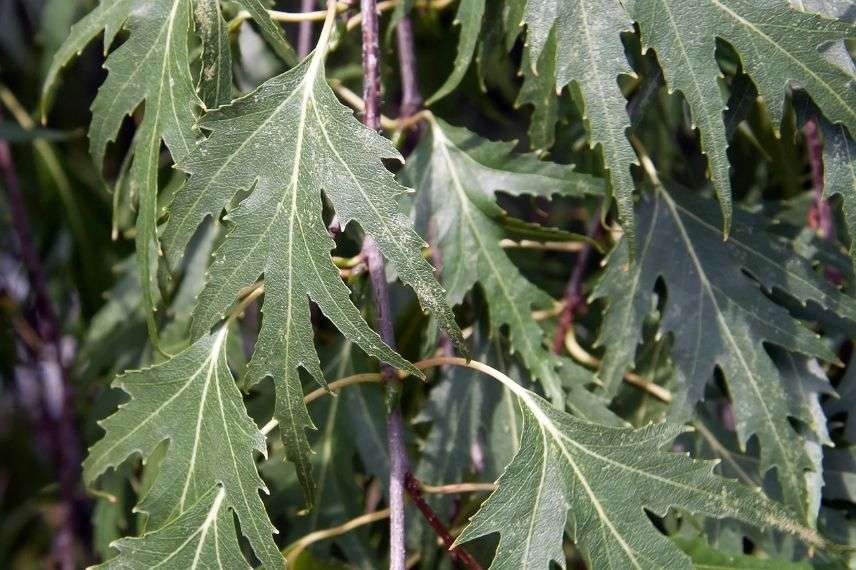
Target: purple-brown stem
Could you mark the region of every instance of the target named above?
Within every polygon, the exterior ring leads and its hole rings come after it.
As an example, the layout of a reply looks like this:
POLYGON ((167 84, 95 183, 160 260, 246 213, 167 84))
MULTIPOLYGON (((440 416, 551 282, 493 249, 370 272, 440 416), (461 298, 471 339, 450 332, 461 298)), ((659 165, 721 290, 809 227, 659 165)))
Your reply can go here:
POLYGON ((406 475, 406 482, 405 484, 408 495, 431 527, 443 542, 449 555, 453 561, 457 562, 472 570, 482 570, 479 564, 463 547, 452 548, 454 540, 448 529, 433 509, 427 503, 424 499, 421 488, 421 484, 409 471, 406 475))
MULTIPOLYGON (((400 408, 396 402, 394 409, 388 414, 386 423, 388 452, 390 457, 389 492, 390 522, 390 570, 405 570, 406 554, 405 535, 404 487, 406 473, 408 469, 408 460, 404 443, 404 427, 400 408)), ((377 132, 380 126, 379 30, 376 0, 361 0, 362 31, 363 97, 365 103, 364 124, 377 132)), ((392 348, 396 345, 391 315, 388 288, 386 280, 384 261, 373 238, 366 236, 362 251, 368 267, 376 310, 378 331, 383 341, 392 348)), ((391 367, 381 366, 387 384, 398 381, 391 367)))
POLYGON ((362 26, 362 56, 363 80, 363 99, 365 103, 364 118, 364 123, 370 128, 377 131, 380 127, 380 72, 378 14, 376 0, 361 0, 362 26))
POLYGON ((47 420, 50 426, 41 426, 48 434, 55 452, 59 483, 63 504, 63 523, 54 541, 54 555, 58 567, 70 570, 77 566, 76 545, 85 547, 86 541, 77 540, 83 533, 85 504, 77 492, 80 479, 80 456, 78 436, 74 422, 74 402, 66 365, 63 359, 61 329, 58 317, 47 292, 47 282, 30 229, 27 212, 8 143, 0 139, 0 164, 9 207, 22 262, 26 270, 35 302, 34 326, 41 342, 37 354, 33 354, 36 365, 34 369, 40 371, 43 381, 40 388, 43 411, 41 421, 47 420))
MULTIPOLYGON (((298 31, 297 54, 299 58, 303 58, 310 52, 312 45, 313 22, 309 20, 305 20, 299 23, 298 31)), ((315 0, 301 0, 301 12, 311 12, 315 6, 315 0)))
POLYGON ((814 203, 809 215, 809 223, 812 228, 816 229, 821 237, 828 240, 834 238, 834 229, 831 208, 827 201, 823 198, 824 182, 823 148, 821 142, 817 124, 814 119, 809 119, 804 125, 803 130, 806 140, 812 187, 815 193, 814 203))
POLYGON ((405 15, 397 24, 396 35, 402 90, 402 97, 400 109, 400 118, 408 118, 417 112, 421 108, 423 101, 419 88, 412 22, 409 15, 405 15))
MULTIPOLYGON (((582 291, 582 282, 591 257, 593 247, 590 243, 586 243, 582 250, 578 254, 575 265, 565 289, 564 296, 564 305, 555 334, 553 344, 553 350, 556 354, 561 352, 564 344, 565 337, 573 323, 575 313, 586 303, 582 291)), ((596 240, 602 231, 600 219, 600 211, 596 210, 587 230, 587 236, 596 240)))
MULTIPOLYGON (((814 201, 808 215, 808 224, 823 240, 835 240, 835 235, 832 210, 828 201, 824 199, 824 177, 823 146, 821 141, 818 127, 815 119, 809 119, 804 125, 803 130, 806 140, 811 181, 814 192, 814 201)), ((830 266, 825 269, 826 278, 833 284, 840 285, 843 281, 843 276, 839 270, 830 266)))

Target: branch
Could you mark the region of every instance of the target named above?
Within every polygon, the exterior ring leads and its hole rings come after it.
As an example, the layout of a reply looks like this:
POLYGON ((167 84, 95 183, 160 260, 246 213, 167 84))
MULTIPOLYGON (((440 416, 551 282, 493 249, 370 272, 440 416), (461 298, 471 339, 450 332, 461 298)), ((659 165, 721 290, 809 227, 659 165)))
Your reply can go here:
MULTIPOLYGON (((388 518, 391 510, 387 508, 362 515, 354 518, 340 525, 333 527, 312 532, 295 541, 283 550, 288 565, 294 564, 303 551, 311 545, 319 541, 339 536, 357 528, 388 518)), ((423 492, 431 494, 452 494, 468 492, 489 492, 496 489, 496 485, 487 483, 464 483, 462 484, 454 484, 434 486, 421 484, 420 488, 423 492)), ((102 493, 109 500, 115 502, 116 498, 102 493)))
MULTIPOLYGON (((390 521, 390 570, 405 570, 406 561, 404 495, 405 474, 408 468, 408 460, 404 443, 404 428, 401 410, 396 400, 386 420, 388 453, 390 458, 389 489, 390 521)), ((380 74, 379 38, 377 0, 361 0, 362 26, 362 49, 363 99, 365 104, 364 123, 369 128, 376 131, 380 128, 380 74)), ((377 316, 377 326, 381 339, 393 349, 396 345, 391 313, 384 261, 373 239, 368 235, 364 241, 362 250, 368 267, 377 316)), ((396 391, 398 381, 394 368, 384 364, 381 369, 389 390, 396 391)))
POLYGON ((421 484, 409 471, 406 475, 406 490, 411 499, 420 511, 430 526, 441 539, 453 561, 458 562, 473 570, 481 570, 481 567, 475 559, 462 547, 452 548, 454 541, 448 530, 439 517, 427 503, 422 496, 422 492, 423 488, 421 484))
MULTIPOLYGON (((624 381, 645 391, 664 402, 669 403, 673 400, 673 394, 667 389, 631 371, 626 371, 623 376, 624 381)), ((598 368, 601 362, 598 358, 588 352, 577 343, 572 327, 567 330, 564 340, 564 345, 569 353, 576 361, 593 368, 598 368)))
POLYGON ((815 193, 814 202, 809 214, 809 225, 817 231, 821 238, 828 240, 834 239, 834 230, 831 207, 824 198, 824 178, 823 147, 820 138, 817 125, 814 119, 809 119, 802 128, 806 141, 812 187, 815 193))
POLYGON ((390 514, 390 508, 368 513, 350 520, 339 526, 316 531, 306 535, 296 541, 287 547, 283 552, 286 557, 286 566, 290 568, 294 564, 301 554, 307 547, 316 542, 341 535, 362 526, 386 519, 390 514))
MULTIPOLYGON (((570 277, 564 293, 564 307, 560 317, 554 338, 553 347, 554 352, 559 353, 562 348, 565 337, 572 326, 575 313, 586 304, 582 292, 582 283, 593 249, 592 244, 586 241, 577 257, 575 265, 570 277)), ((595 240, 602 232, 599 208, 594 214, 587 231, 587 236, 595 240)))
MULTIPOLYGON (((312 42, 313 20, 306 19, 300 22, 299 26, 297 48, 297 54, 299 58, 303 58, 310 52, 312 42)), ((315 0, 301 0, 301 13, 309 13, 315 4, 315 0)))

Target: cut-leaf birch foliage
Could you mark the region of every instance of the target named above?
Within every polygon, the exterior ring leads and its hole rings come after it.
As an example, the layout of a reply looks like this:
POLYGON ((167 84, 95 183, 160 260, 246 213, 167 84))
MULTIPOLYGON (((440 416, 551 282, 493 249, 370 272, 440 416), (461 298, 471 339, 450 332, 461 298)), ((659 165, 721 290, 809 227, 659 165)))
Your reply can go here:
POLYGON ((553 561, 561 565, 566 560, 562 546, 566 527, 590 568, 692 569, 691 560, 668 538, 655 529, 644 508, 662 517, 673 507, 712 517, 731 517, 761 528, 772 528, 791 534, 812 545, 823 545, 823 539, 793 519, 789 512, 757 491, 710 473, 716 464, 662 451, 686 428, 667 424, 653 425, 640 429, 606 427, 573 417, 550 406, 548 402, 507 378, 495 375, 516 397, 524 422, 520 450, 498 481, 498 489, 489 497, 457 539, 458 544, 493 533, 501 535, 491 569, 548 569, 553 561))
POLYGON ((193 316, 191 336, 200 337, 218 322, 246 288, 264 276, 263 319, 255 350, 247 370, 247 386, 270 376, 276 382, 276 413, 289 460, 295 462, 310 505, 314 494, 305 429, 313 427, 302 399, 299 369, 304 368, 321 384, 325 383, 315 349, 309 310, 310 298, 346 337, 374 357, 415 374, 422 374, 385 344, 363 319, 330 256, 333 243, 322 219, 322 190, 330 202, 343 226, 354 220, 371 237, 404 282, 413 288, 421 302, 459 345, 461 337, 443 289, 434 278, 431 266, 420 256, 424 241, 412 230, 409 220, 396 209, 396 198, 407 190, 396 182, 381 160, 402 158, 387 140, 361 125, 336 98, 326 81, 324 66, 333 20, 331 11, 315 51, 296 67, 272 79, 241 99, 207 114, 198 125, 210 135, 177 165, 191 176, 172 203, 162 238, 168 261, 175 266, 202 219, 219 216, 239 192, 253 191, 227 217, 232 229, 216 252, 193 316))
MULTIPOLYGON (((625 133, 629 125, 624 98, 617 81, 621 74, 631 74, 620 36, 632 30, 633 20, 640 26, 643 47, 655 49, 670 88, 680 90, 687 99, 695 125, 699 128, 703 152, 708 158, 711 181, 719 197, 726 235, 731 225, 731 190, 726 136, 722 116, 724 102, 718 81, 720 73, 715 56, 717 36, 732 44, 740 56, 745 71, 753 78, 776 124, 780 124, 787 86, 797 84, 805 88, 832 123, 856 130, 856 90, 852 73, 831 63, 820 50, 827 43, 856 36, 856 28, 848 23, 794 10, 783 0, 524 0, 510 0, 509 14, 520 15, 520 24, 526 26, 527 65, 534 69, 553 67, 558 91, 572 82, 581 93, 592 145, 601 145, 609 179, 632 251, 635 245, 632 196, 634 185, 629 168, 637 159, 625 133), (547 67, 540 54, 551 50, 551 34, 555 34, 555 64, 547 67)), ((507 32, 516 36, 518 27, 511 25, 507 32)))
MULTIPOLYGON (((196 92, 190 68, 191 60, 188 39, 192 28, 192 11, 200 21, 200 33, 204 43, 201 89, 206 104, 221 104, 228 101, 231 88, 227 38, 217 0, 105 0, 72 28, 69 36, 57 52, 48 71, 43 89, 43 119, 50 108, 60 71, 103 31, 105 55, 124 26, 129 32, 129 38, 107 57, 105 64, 108 74, 92 105, 92 118, 89 129, 90 150, 98 168, 102 167, 108 145, 116 139, 123 121, 145 103, 145 109, 129 151, 128 183, 137 199, 135 239, 143 302, 150 339, 157 343, 158 329, 154 313, 160 297, 157 282, 157 269, 160 250, 157 237, 158 207, 158 169, 162 140, 176 164, 186 157, 199 138, 195 126, 198 110, 204 106, 196 92)), ((288 48, 281 31, 274 27, 259 0, 239 0, 239 4, 256 17, 265 33, 279 53, 286 57, 288 48)))
POLYGON ((723 211, 726 236, 731 222, 731 197, 726 136, 722 116, 724 101, 720 95, 719 70, 714 54, 717 36, 730 43, 738 53, 745 72, 754 80, 760 95, 764 98, 775 125, 781 124, 787 87, 795 83, 806 89, 831 122, 856 128, 856 90, 853 86, 854 76, 830 62, 820 51, 823 44, 847 38, 856 38, 856 28, 844 22, 795 10, 784 0, 632 0, 629 4, 632 16, 639 24, 643 46, 656 50, 669 87, 683 92, 701 136, 702 149, 708 157, 711 180, 723 211))
POLYGON ((662 278, 667 292, 660 330, 674 334, 672 353, 683 387, 672 409, 674 417, 686 418, 703 395, 704 389, 716 368, 722 369, 734 406, 737 433, 743 446, 751 435, 759 436, 762 473, 775 467, 786 501, 810 525, 816 515, 807 474, 815 468, 801 436, 788 419, 792 417, 811 427, 818 422, 806 406, 798 405, 791 395, 792 382, 784 380, 763 345, 768 342, 788 350, 834 362, 835 356, 819 337, 770 300, 761 289, 779 290, 803 302, 812 301, 850 320, 856 318, 856 302, 824 281, 807 262, 756 229, 765 227, 766 220, 737 211, 731 237, 723 241, 721 219, 712 202, 659 188, 653 197, 643 200, 639 209, 639 256, 629 268, 626 244, 620 243, 612 253, 593 297, 608 301, 600 338, 606 349, 599 374, 609 395, 615 395, 625 371, 633 365, 644 318, 652 308, 656 282, 662 278))
POLYGON ((602 193, 602 181, 588 175, 575 172, 570 168, 539 160, 531 155, 512 155, 513 142, 493 142, 482 139, 465 129, 454 127, 438 119, 432 119, 428 130, 406 165, 403 177, 416 188, 415 218, 423 232, 433 236, 434 246, 440 249, 442 261, 441 273, 451 304, 461 304, 465 294, 478 283, 484 290, 492 329, 497 332, 504 326, 508 326, 511 346, 519 354, 535 380, 540 382, 549 398, 558 406, 568 405, 581 415, 605 421, 612 415, 581 387, 565 402, 563 387, 579 380, 562 381, 585 371, 572 362, 552 354, 546 345, 545 334, 531 314, 533 308, 549 308, 553 302, 549 296, 527 280, 513 264, 498 242, 506 236, 499 219, 505 214, 495 201, 494 193, 500 191, 515 195, 527 194, 550 197, 556 194, 579 196, 602 193))
MULTIPOLYGON (((146 458, 166 441, 168 446, 154 483, 136 508, 148 514, 148 534, 142 539, 147 547, 138 551, 161 551, 171 544, 175 555, 183 560, 190 542, 197 544, 199 551, 211 557, 205 563, 216 568, 211 542, 230 534, 235 543, 231 511, 237 514, 241 529, 259 559, 269 568, 281 567, 282 559, 272 537, 275 532, 258 492, 267 490, 258 474, 254 458, 254 451, 266 454, 266 440, 245 410, 241 395, 227 364, 225 349, 228 325, 211 334, 204 336, 183 352, 162 364, 118 377, 114 384, 131 397, 114 415, 101 422, 106 434, 90 450, 84 464, 84 477, 89 485, 109 468, 115 468, 137 453, 146 458)), ((133 552, 138 539, 123 543, 133 552)))
POLYGON ((58 51, 48 72, 44 89, 45 111, 52 95, 59 71, 103 30, 105 52, 109 49, 121 27, 126 26, 130 32, 128 40, 110 54, 105 63, 108 75, 92 105, 92 119, 89 130, 90 149, 98 167, 102 166, 108 144, 115 139, 123 121, 144 102, 145 109, 130 151, 133 156, 128 180, 137 195, 136 241, 137 259, 149 332, 153 340, 158 337, 154 311, 159 298, 156 276, 158 251, 157 234, 158 162, 162 139, 175 160, 183 158, 195 144, 197 135, 193 126, 196 120, 196 111, 200 105, 191 77, 188 35, 191 28, 191 0, 118 0, 101 4, 72 28, 70 36, 58 51))

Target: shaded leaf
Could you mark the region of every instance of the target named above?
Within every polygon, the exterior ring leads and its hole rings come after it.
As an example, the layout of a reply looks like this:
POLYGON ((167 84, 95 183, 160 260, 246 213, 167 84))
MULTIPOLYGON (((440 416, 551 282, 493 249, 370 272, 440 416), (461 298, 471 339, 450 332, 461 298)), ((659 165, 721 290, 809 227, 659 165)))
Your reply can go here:
POLYGON ((717 367, 723 372, 735 409, 736 422, 741 446, 754 434, 760 439, 762 471, 775 467, 787 502, 808 521, 812 518, 805 473, 813 464, 804 446, 793 443, 802 440, 787 418, 793 417, 809 425, 817 426, 812 406, 799 404, 790 396, 790 387, 764 348, 766 342, 800 354, 834 360, 835 356, 818 337, 765 296, 761 288, 780 290, 804 303, 810 300, 852 319, 856 314, 856 302, 833 287, 804 260, 758 229, 767 226, 766 220, 737 211, 731 237, 723 242, 720 217, 711 202, 660 188, 651 199, 644 200, 639 210, 640 244, 638 262, 629 268, 626 246, 620 244, 612 254, 593 296, 606 299, 608 304, 599 342, 607 348, 599 374, 609 394, 614 394, 625 371, 632 365, 644 317, 651 311, 656 282, 662 278, 667 291, 660 330, 674 335, 672 355, 684 386, 671 412, 676 417, 686 417, 701 398, 705 387, 717 367))
MULTIPOLYGON (((460 304, 465 294, 478 283, 483 288, 490 313, 491 328, 495 331, 507 325, 512 349, 518 352, 535 380, 542 384, 546 393, 557 406, 563 405, 563 374, 586 373, 577 365, 552 354, 545 344, 544 332, 531 315, 532 308, 549 308, 553 303, 549 296, 524 278, 499 245, 499 241, 505 236, 501 226, 494 221, 504 213, 495 201, 494 192, 549 196, 559 194, 580 196, 600 191, 602 186, 599 180, 588 175, 576 173, 570 168, 540 161, 530 155, 514 157, 511 153, 512 143, 486 141, 464 129, 453 127, 439 120, 434 120, 406 166, 402 176, 417 189, 415 213, 418 225, 433 237, 434 246, 440 249, 443 265, 441 271, 451 304, 460 304)), ((610 416, 584 389, 579 388, 567 403, 585 417, 599 413, 603 422, 610 416)))

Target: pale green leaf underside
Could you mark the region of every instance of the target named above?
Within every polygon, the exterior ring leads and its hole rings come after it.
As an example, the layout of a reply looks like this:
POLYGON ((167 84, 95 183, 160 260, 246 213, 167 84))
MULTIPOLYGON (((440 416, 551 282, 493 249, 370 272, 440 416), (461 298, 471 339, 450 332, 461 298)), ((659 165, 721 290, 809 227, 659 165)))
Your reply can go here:
MULTIPOLYGON (((494 192, 550 196, 554 194, 581 195, 602 191, 602 183, 591 176, 577 173, 569 168, 538 160, 529 155, 515 157, 510 153, 514 143, 499 143, 487 141, 466 130, 435 120, 412 155, 404 171, 404 177, 417 191, 415 210, 418 225, 431 235, 434 246, 439 248, 442 260, 442 276, 452 304, 460 304, 465 294, 478 283, 484 291, 493 330, 508 326, 512 350, 518 352, 534 378, 541 383, 550 399, 558 406, 564 405, 563 376, 581 372, 578 366, 551 353, 545 345, 544 332, 531 315, 533 307, 547 308, 553 303, 548 295, 526 280, 498 244, 504 236, 502 228, 495 220, 501 210, 495 202, 494 192)), ((608 422, 611 415, 581 387, 566 403, 578 414, 608 422)))
POLYGON ((138 196, 136 227, 137 261, 150 336, 156 340, 157 330, 153 314, 159 298, 156 282, 157 253, 156 234, 158 182, 157 178, 161 141, 164 141, 175 159, 183 158, 195 144, 196 136, 193 127, 196 120, 195 110, 200 104, 191 79, 188 46, 188 34, 191 28, 191 0, 118 0, 101 4, 72 28, 70 36, 55 56, 44 87, 46 106, 52 94, 60 69, 66 64, 103 30, 105 35, 105 52, 123 25, 129 29, 129 39, 109 55, 105 64, 108 74, 92 105, 92 119, 89 130, 90 150, 100 169, 108 144, 115 139, 123 121, 141 104, 145 102, 145 110, 131 149, 129 181, 138 196))
POLYGON ((712 202, 658 188, 654 197, 644 201, 638 212, 640 233, 638 262, 629 268, 626 248, 622 243, 609 257, 607 267, 593 296, 606 299, 608 304, 600 337, 606 351, 599 374, 609 394, 615 394, 625 371, 632 366, 644 319, 651 309, 656 282, 663 278, 667 295, 660 329, 674 334, 672 353, 684 387, 672 409, 675 417, 684 417, 703 396, 704 388, 716 367, 722 369, 733 400, 739 439, 744 444, 753 433, 759 437, 763 472, 775 466, 788 504, 807 519, 811 519, 805 473, 813 467, 798 434, 787 418, 793 416, 810 425, 814 419, 792 407, 778 370, 762 345, 768 342, 798 353, 834 360, 834 356, 817 336, 766 297, 758 283, 743 273, 745 269, 767 289, 776 288, 804 302, 811 300, 850 319, 856 318, 856 302, 825 282, 806 261, 787 250, 768 235, 756 235, 764 220, 737 211, 731 238, 723 242, 721 217, 712 202))
POLYGON ((191 335, 197 338, 218 322, 243 290, 263 276, 265 285, 262 329, 247 373, 250 385, 269 375, 275 379, 277 390, 276 415, 279 420, 288 458, 295 462, 310 503, 314 494, 305 429, 313 426, 304 405, 298 368, 306 369, 322 385, 324 380, 315 351, 309 311, 309 298, 352 341, 372 356, 418 375, 422 374, 384 344, 363 319, 329 254, 334 245, 322 220, 322 192, 329 199, 343 225, 355 220, 373 240, 404 282, 414 289, 423 306, 436 317, 453 339, 460 341, 460 332, 430 265, 421 257, 422 239, 412 230, 409 220, 396 209, 396 198, 406 191, 383 166, 381 158, 401 158, 388 141, 361 125, 334 96, 324 77, 324 54, 318 51, 295 68, 266 82, 252 93, 203 117, 200 126, 211 133, 179 166, 192 176, 173 201, 162 239, 168 259, 175 265, 200 222, 208 216, 217 217, 239 192, 253 191, 228 217, 233 227, 216 253, 194 313, 191 335))
POLYGON ((200 96, 206 108, 216 108, 230 102, 232 97, 232 62, 228 26, 221 14, 220 0, 198 0, 194 13, 195 18, 202 45, 201 65, 199 81, 199 88, 200 96))
POLYGON ((180 568, 194 570, 199 568, 225 570, 250 569, 251 567, 244 558, 237 540, 233 516, 227 506, 225 488, 214 487, 181 515, 161 528, 140 538, 126 538, 114 542, 113 546, 119 550, 119 556, 95 568, 109 570, 147 570, 157 568, 180 568))
POLYGON ((516 385, 506 384, 517 396, 523 419, 523 431, 520 450, 498 481, 498 488, 481 507, 458 539, 459 544, 495 532, 501 536, 491 569, 548 569, 551 562, 564 563, 562 544, 566 527, 590 568, 692 569, 690 559, 652 525, 643 508, 663 516, 672 507, 714 517, 732 517, 763 528, 774 527, 814 543, 821 541, 816 534, 794 522, 783 508, 765 498, 760 492, 711 474, 714 463, 693 460, 685 455, 662 452, 684 428, 668 424, 652 425, 638 430, 602 426, 578 419, 552 408, 546 401, 516 385))
MULTIPOLYGON (((132 456, 148 457, 163 441, 169 444, 152 488, 144 497, 137 508, 149 514, 149 527, 171 537, 179 520, 201 516, 194 504, 214 500, 224 512, 228 507, 237 514, 243 532, 259 559, 270 568, 281 566, 281 556, 272 538, 274 531, 258 492, 267 490, 256 470, 253 452, 266 453, 265 439, 247 414, 241 397, 226 361, 225 348, 227 327, 223 327, 214 334, 203 336, 190 347, 165 363, 118 377, 114 384, 131 397, 114 415, 101 422, 106 434, 90 450, 84 464, 84 477, 89 485, 109 468, 118 466, 132 456), (211 499, 211 490, 216 484, 222 487, 217 499, 211 499)), ((212 517, 220 521, 218 510, 212 517)))
MULTIPOLYGON (((149 335, 157 342, 157 326, 153 315, 159 298, 156 279, 159 251, 157 232, 158 167, 162 140, 166 145, 175 163, 181 162, 196 144, 196 110, 204 105, 196 92, 191 74, 188 36, 192 29, 192 12, 201 23, 200 32, 204 43, 201 88, 207 103, 221 104, 229 100, 231 91, 227 34, 217 0, 105 0, 73 27, 68 38, 54 56, 43 90, 43 114, 48 109, 61 69, 103 31, 106 54, 118 33, 124 26, 129 32, 129 38, 109 55, 105 63, 108 74, 92 105, 92 118, 89 129, 90 149, 98 167, 102 167, 107 146, 115 139, 124 120, 144 103, 145 109, 129 153, 131 163, 128 182, 138 198, 136 221, 136 252, 149 335)), ((258 0, 240 0, 241 5, 250 11, 277 47, 276 39, 287 47, 281 31, 274 25, 258 0)))

